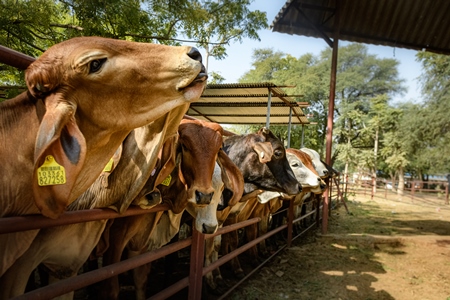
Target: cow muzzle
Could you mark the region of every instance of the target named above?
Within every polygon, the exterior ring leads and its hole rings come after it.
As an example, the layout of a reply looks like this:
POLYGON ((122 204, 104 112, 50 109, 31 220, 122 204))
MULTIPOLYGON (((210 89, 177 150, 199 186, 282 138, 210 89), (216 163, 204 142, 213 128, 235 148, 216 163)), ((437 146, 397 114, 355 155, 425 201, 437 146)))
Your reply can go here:
POLYGON ((194 47, 192 47, 190 51, 187 55, 192 59, 197 61, 201 63, 201 68, 200 72, 195 79, 189 86, 195 85, 196 83, 201 82, 205 82, 208 77, 206 69, 202 62, 202 56, 198 49, 194 47))

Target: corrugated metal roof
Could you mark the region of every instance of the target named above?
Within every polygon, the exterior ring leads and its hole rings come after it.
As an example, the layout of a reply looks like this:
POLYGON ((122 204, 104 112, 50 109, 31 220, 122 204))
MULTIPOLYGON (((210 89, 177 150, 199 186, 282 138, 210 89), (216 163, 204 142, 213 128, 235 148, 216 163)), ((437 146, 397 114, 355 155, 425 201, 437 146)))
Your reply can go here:
POLYGON ((334 0, 288 0, 278 13, 271 25, 272 30, 277 32, 323 38, 321 32, 332 38, 335 26, 336 3, 339 3, 340 21, 340 30, 339 39, 348 41, 427 51, 444 54, 450 54, 450 36, 447 31, 450 26, 450 1, 446 0, 342 0, 338 1, 334 0))
MULTIPOLYGON (((263 83, 242 83, 220 84, 208 84, 199 101, 191 104, 187 114, 196 118, 222 124, 253 124, 257 125, 266 124, 268 105, 269 93, 271 93, 270 109, 270 124, 289 124, 289 119, 291 119, 291 124, 309 124, 308 120, 301 108, 309 106, 308 102, 299 102, 283 91, 281 87, 269 82, 263 83)), ((295 95, 297 98, 301 95, 295 95)))

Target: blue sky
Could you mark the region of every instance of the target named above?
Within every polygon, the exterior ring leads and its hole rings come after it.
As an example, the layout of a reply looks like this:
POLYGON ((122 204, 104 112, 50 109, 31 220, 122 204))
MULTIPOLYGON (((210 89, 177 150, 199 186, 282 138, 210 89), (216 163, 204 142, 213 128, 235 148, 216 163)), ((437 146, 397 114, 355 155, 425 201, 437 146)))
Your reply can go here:
MULTIPOLYGON (((246 39, 241 43, 237 42, 231 44, 227 49, 228 56, 223 60, 216 60, 210 57, 208 69, 219 73, 226 79, 225 83, 236 83, 241 76, 247 71, 251 69, 251 61, 253 49, 264 48, 272 48, 276 51, 279 51, 290 54, 295 57, 299 57, 307 53, 318 54, 328 46, 322 39, 294 35, 282 34, 266 29, 259 32, 261 41, 257 41, 246 39)), ((416 51, 399 48, 380 46, 368 45, 369 53, 375 55, 380 58, 394 58, 400 61, 399 70, 400 78, 405 80, 405 85, 407 88, 407 93, 394 99, 396 101, 420 101, 420 91, 417 79, 421 72, 421 66, 415 59, 416 51)), ((267 13, 268 23, 271 24, 275 17, 286 2, 285 0, 255 0, 251 6, 252 10, 258 9, 267 13)), ((340 40, 340 46, 347 44, 340 40)))

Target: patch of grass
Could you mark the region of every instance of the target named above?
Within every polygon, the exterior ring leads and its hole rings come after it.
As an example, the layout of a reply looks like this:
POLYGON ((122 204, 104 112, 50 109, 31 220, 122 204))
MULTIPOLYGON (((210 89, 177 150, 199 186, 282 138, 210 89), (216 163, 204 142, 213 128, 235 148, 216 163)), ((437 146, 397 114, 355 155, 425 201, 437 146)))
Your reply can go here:
POLYGON ((381 265, 382 267, 386 272, 391 271, 395 271, 395 269, 391 268, 384 264, 381 265))

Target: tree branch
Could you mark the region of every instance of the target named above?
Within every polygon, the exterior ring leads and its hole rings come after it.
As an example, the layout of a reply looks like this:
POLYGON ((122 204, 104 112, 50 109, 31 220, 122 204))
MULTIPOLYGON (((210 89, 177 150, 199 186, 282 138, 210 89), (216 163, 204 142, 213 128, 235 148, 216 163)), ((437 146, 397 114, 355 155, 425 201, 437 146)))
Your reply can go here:
POLYGON ((45 52, 45 50, 40 48, 35 45, 34 45, 23 39, 19 36, 9 31, 8 32, 8 33, 16 38, 22 42, 28 45, 33 48, 42 52, 45 52))
POLYGON ((170 33, 176 24, 177 23, 182 20, 178 19, 178 20, 174 20, 172 23, 169 27, 169 29, 167 33, 166 32, 166 37, 167 39, 169 35, 170 37, 170 33))
POLYGON ((74 29, 79 31, 83 31, 85 29, 81 27, 76 25, 70 24, 64 24, 50 23, 49 25, 52 27, 67 28, 74 29))
POLYGON ((142 35, 130 33, 125 33, 125 36, 135 37, 149 39, 164 40, 168 40, 184 42, 195 43, 209 44, 214 45, 218 45, 225 44, 227 43, 221 43, 207 42, 207 43, 196 40, 188 40, 172 38, 168 38, 161 36, 152 36, 142 35))

